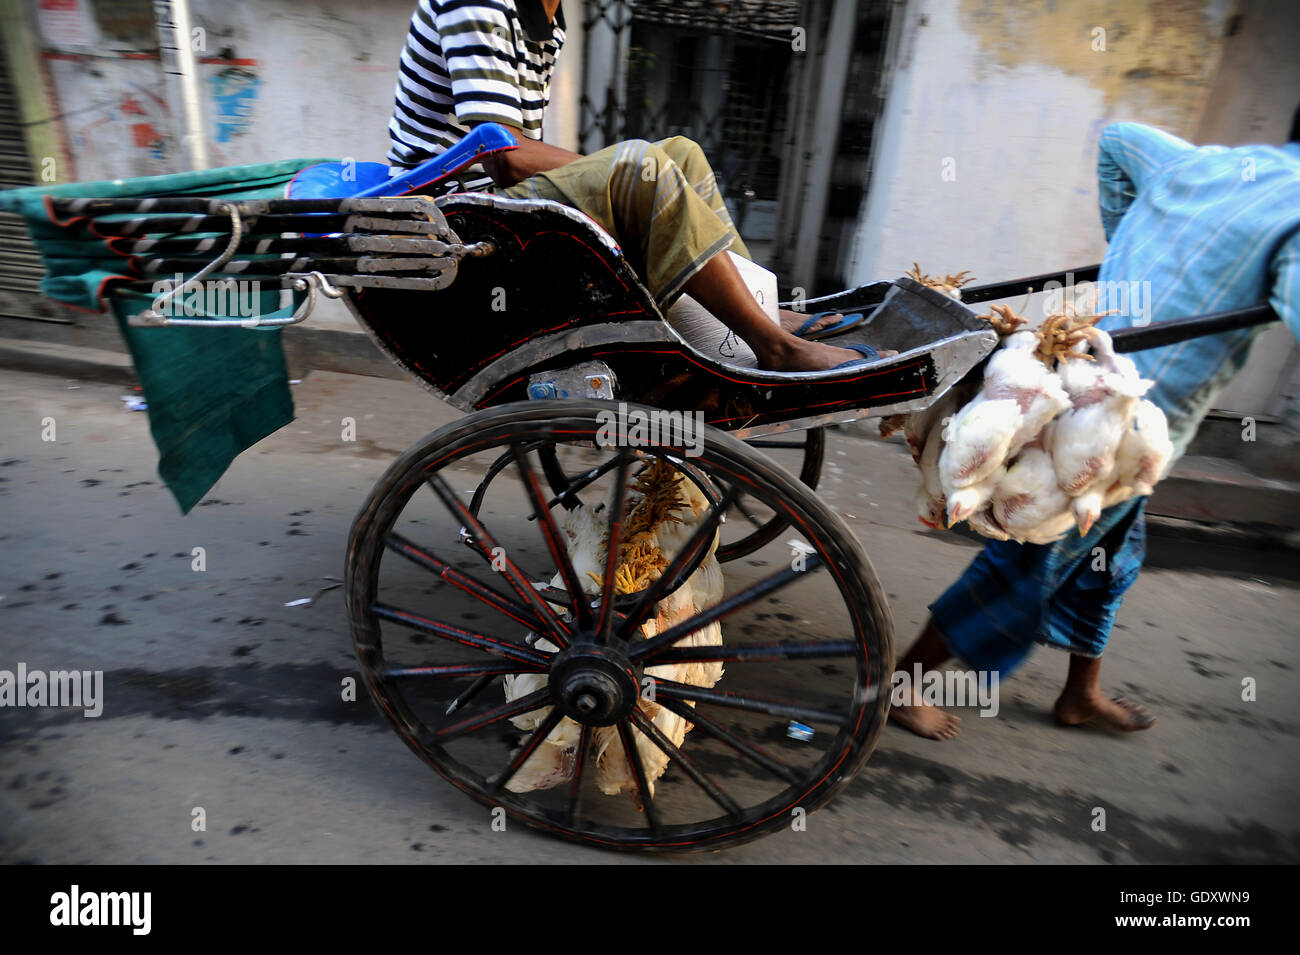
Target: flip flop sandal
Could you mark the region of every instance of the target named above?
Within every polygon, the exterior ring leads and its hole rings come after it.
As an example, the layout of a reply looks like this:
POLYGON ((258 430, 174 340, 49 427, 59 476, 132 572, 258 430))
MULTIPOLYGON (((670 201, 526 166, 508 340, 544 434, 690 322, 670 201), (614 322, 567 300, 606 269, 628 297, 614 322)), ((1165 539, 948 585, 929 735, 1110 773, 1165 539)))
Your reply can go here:
POLYGON ((843 315, 840 321, 814 332, 810 330, 815 323, 822 318, 829 315, 841 314, 835 311, 823 311, 812 315, 794 332, 796 336, 810 341, 814 341, 842 333, 863 323, 865 316, 861 313, 854 313, 843 315))
POLYGON ((880 356, 877 350, 870 345, 862 344, 851 344, 844 347, 848 350, 855 351, 865 356, 861 359, 851 360, 832 367, 831 371, 870 364, 879 360, 880 356))

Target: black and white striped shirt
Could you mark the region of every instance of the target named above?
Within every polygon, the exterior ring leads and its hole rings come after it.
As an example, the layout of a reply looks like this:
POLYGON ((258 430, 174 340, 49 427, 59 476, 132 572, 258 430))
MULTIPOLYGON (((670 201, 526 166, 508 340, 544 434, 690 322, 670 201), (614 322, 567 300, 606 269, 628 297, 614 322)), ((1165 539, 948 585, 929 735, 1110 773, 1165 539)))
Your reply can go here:
MULTIPOLYGON (((543 112, 549 101, 549 81, 565 35, 563 13, 558 8, 554 24, 548 20, 540 0, 419 0, 399 62, 395 110, 389 125, 391 145, 387 158, 392 166, 408 169, 456 144, 475 123, 496 122, 518 129, 529 139, 541 140, 543 112)), ((477 163, 460 175, 460 189, 481 189, 492 185, 477 163)))

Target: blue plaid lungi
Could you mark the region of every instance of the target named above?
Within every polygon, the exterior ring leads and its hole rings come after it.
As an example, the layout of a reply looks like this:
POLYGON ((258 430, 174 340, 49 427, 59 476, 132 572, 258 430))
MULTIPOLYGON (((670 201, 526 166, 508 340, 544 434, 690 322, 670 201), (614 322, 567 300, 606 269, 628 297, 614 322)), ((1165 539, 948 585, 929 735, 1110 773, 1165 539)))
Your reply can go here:
POLYGON ((1051 545, 1035 545, 990 540, 965 572, 930 608, 933 619, 953 654, 975 670, 999 671, 1004 678, 1025 660, 1037 642, 1086 657, 1099 657, 1105 648, 1123 596, 1136 579, 1145 556, 1145 497, 1124 502, 1104 511, 1086 538, 1073 533, 1051 545))

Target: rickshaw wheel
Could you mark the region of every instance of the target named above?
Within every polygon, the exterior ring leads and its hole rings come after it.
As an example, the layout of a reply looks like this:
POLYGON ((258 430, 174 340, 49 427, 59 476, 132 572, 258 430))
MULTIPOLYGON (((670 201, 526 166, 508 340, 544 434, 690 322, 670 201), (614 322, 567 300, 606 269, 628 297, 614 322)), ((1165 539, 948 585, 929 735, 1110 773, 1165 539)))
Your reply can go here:
MULTIPOLYGON (((817 489, 823 465, 826 443, 824 427, 747 441, 747 445, 767 451, 779 451, 780 457, 777 462, 793 473, 797 473, 798 479, 811 489, 817 489)), ((749 555, 775 540, 788 525, 785 521, 769 513, 754 514, 743 493, 732 504, 727 513, 727 520, 742 528, 748 526, 754 529, 734 539, 720 541, 716 555, 719 562, 724 563, 749 555)), ((581 475, 565 474, 553 455, 546 455, 541 460, 543 476, 554 493, 559 495, 581 475)), ((505 454, 489 469, 470 502, 471 513, 475 513, 493 478, 510 464, 510 454, 505 454)))
MULTIPOLYGON (((804 485, 815 490, 819 482, 823 465, 826 443, 824 428, 815 428, 800 433, 753 439, 746 442, 749 446, 767 451, 780 449, 790 456, 801 453, 800 464, 797 476, 804 485)), ((732 507, 728 514, 729 520, 747 522, 755 528, 752 532, 735 540, 720 544, 718 550, 718 561, 724 563, 747 556, 773 541, 787 526, 786 522, 776 517, 765 519, 765 515, 757 518, 746 508, 743 496, 732 507)), ((792 460, 778 462, 784 464, 794 464, 792 460)), ((794 467, 786 467, 793 473, 794 467)))
POLYGON ((636 447, 599 444, 610 405, 599 401, 557 400, 513 404, 476 413, 431 434, 403 454, 375 486, 351 529, 346 572, 348 616, 363 677, 378 709, 413 751, 475 801, 537 830, 580 843, 621 850, 684 851, 729 847, 795 824, 831 798, 865 764, 885 723, 893 661, 892 622, 880 585, 861 547, 841 519, 763 453, 710 426, 689 458, 682 446, 648 440, 636 447), (694 475, 762 500, 802 542, 781 556, 775 571, 729 569, 721 598, 691 605, 682 619, 655 617, 685 583, 680 569, 698 566, 735 491, 707 496, 688 537, 669 553, 657 581, 630 606, 617 600, 613 559, 588 587, 575 570, 563 508, 544 491, 538 446, 579 442, 612 460, 602 501, 585 501, 615 555, 635 492, 628 487, 637 465, 656 464, 675 476, 687 460, 694 475), (475 514, 467 505, 470 491, 453 487, 498 460, 505 450, 517 458, 514 480, 497 480, 475 514), (515 791, 561 737, 571 741, 547 786, 515 791), (721 642, 691 643, 713 623, 721 624, 721 642), (677 743, 660 721, 671 712, 683 722, 677 743), (725 664, 714 682, 685 674, 725 664), (538 689, 509 693, 526 678, 538 689))

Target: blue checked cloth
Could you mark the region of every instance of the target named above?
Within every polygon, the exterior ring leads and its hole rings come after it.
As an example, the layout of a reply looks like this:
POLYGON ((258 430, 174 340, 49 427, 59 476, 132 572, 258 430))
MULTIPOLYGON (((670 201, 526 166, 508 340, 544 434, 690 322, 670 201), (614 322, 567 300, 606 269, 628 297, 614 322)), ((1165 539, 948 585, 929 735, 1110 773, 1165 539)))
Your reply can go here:
MULTIPOLYGON (((1098 170, 1100 211, 1108 245, 1098 281, 1149 283, 1150 323, 1255 305, 1267 301, 1300 339, 1300 146, 1198 147, 1147 126, 1125 123, 1108 126, 1100 136, 1098 170)), ((1131 354, 1141 375, 1157 383, 1146 396, 1166 412, 1177 456, 1183 453, 1216 396, 1245 363, 1251 345, 1266 326, 1256 326, 1131 354)), ((1142 322, 1142 316, 1118 314, 1100 320, 1099 327, 1111 331, 1142 322)))
POLYGON ((1098 657, 1104 650, 1124 593, 1134 584, 1145 556, 1145 498, 1137 498, 1105 510, 1085 538, 1074 532, 1052 545, 1024 545, 1008 541, 990 541, 958 580, 929 609, 952 654, 975 670, 998 671, 1004 678, 1026 658, 1038 642, 1082 656, 1098 657))
MULTIPOLYGON (((1109 244, 1098 281, 1149 284, 1138 305, 1098 323, 1108 330, 1255 305, 1268 300, 1296 336, 1300 338, 1300 145, 1197 148, 1180 139, 1136 123, 1107 126, 1100 138, 1098 172, 1101 219, 1109 244)), ((1145 555, 1144 498, 1106 509, 1085 539, 1073 534, 1050 546, 990 541, 959 580, 929 608, 952 653, 976 669, 1010 673, 1041 643, 1091 658, 1103 653, 1123 596, 1135 581, 1145 555)), ((1262 325, 1132 354, 1140 375, 1156 382, 1147 396, 1166 413, 1177 456, 1183 453, 1218 393, 1244 364, 1262 325)), ((1108 295, 1097 306, 1106 310, 1108 295)))

